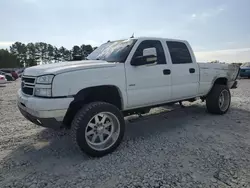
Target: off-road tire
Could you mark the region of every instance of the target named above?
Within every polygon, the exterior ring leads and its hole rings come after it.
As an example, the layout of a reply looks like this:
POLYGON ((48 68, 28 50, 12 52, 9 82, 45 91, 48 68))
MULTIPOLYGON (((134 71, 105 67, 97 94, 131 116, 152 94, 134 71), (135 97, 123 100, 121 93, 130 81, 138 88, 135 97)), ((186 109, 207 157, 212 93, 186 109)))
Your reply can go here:
POLYGON ((212 89, 209 93, 206 98, 206 106, 209 113, 216 114, 221 114, 219 115, 225 114, 228 110, 230 106, 231 102, 231 94, 229 88, 225 85, 216 85, 218 84, 214 85, 212 89), (228 107, 224 110, 222 111, 219 105, 219 97, 222 92, 222 91, 227 90, 229 94, 229 103, 228 107))
POLYGON ((103 102, 93 102, 83 106, 77 113, 74 118, 71 125, 71 136, 73 140, 73 141, 81 151, 92 157, 101 157, 114 151, 120 144, 123 138, 125 130, 125 123, 124 118, 121 112, 118 108, 111 104, 103 102), (85 130, 88 123, 91 119, 94 116, 101 112, 109 112, 115 115, 117 118, 120 124, 120 132, 118 138, 114 144, 109 148, 106 150, 100 151, 92 149, 88 144, 85 138, 85 130))

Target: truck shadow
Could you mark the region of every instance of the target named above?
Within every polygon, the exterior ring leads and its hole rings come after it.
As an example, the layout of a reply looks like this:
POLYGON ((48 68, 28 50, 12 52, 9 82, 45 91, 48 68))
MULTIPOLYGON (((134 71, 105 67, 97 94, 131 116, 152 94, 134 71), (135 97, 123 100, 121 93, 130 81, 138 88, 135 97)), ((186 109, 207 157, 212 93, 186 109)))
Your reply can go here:
MULTIPOLYGON (((158 114, 147 115, 140 119, 133 118, 132 123, 130 118, 126 118, 126 131, 124 139, 120 147, 115 152, 100 159, 94 159, 87 156, 74 147, 70 137, 69 131, 59 131, 59 132, 48 129, 43 129, 38 133, 31 136, 32 144, 28 141, 22 144, 16 148, 5 157, 3 158, 1 163, 2 169, 9 169, 9 167, 24 168, 29 168, 40 170, 44 170, 52 168, 55 171, 60 170, 61 166, 74 165, 87 165, 94 164, 94 162, 103 161, 110 162, 110 157, 112 160, 112 155, 126 156, 129 157, 129 154, 132 147, 141 147, 143 144, 142 140, 150 141, 151 138, 163 134, 168 139, 176 138, 174 141, 178 140, 178 135, 183 134, 189 129, 194 132, 198 129, 202 129, 205 131, 212 127, 216 128, 218 131, 228 129, 228 125, 223 123, 223 121, 233 114, 241 114, 241 117, 245 117, 249 119, 250 112, 248 111, 232 107, 228 113, 223 116, 213 115, 207 113, 205 107, 202 105, 194 105, 184 108, 173 106, 171 111, 168 106, 164 111, 158 114), (207 125, 207 120, 211 121, 211 125, 207 125), (219 125, 213 122, 219 122, 219 125)), ((232 124, 238 124, 239 119, 237 117, 232 124)), ((115 163, 119 163, 119 161, 114 161, 115 163)), ((152 145, 152 150, 154 149, 152 145)))

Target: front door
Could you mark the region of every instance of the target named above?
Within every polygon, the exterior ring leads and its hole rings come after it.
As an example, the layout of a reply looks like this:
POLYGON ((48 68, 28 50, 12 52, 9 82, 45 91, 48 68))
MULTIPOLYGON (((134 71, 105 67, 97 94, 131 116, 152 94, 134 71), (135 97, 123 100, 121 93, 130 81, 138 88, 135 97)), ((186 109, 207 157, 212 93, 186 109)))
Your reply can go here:
POLYGON ((170 65, 167 64, 165 54, 162 45, 161 41, 155 40, 145 40, 143 41, 138 41, 135 45, 125 64, 127 84, 128 105, 127 106, 129 110, 129 108, 140 107, 162 103, 166 101, 170 100, 171 94, 171 76, 170 65), (145 56, 144 52, 149 49, 155 49, 156 55, 156 60, 154 63, 136 66, 135 65, 131 65, 131 61, 141 56, 145 56))

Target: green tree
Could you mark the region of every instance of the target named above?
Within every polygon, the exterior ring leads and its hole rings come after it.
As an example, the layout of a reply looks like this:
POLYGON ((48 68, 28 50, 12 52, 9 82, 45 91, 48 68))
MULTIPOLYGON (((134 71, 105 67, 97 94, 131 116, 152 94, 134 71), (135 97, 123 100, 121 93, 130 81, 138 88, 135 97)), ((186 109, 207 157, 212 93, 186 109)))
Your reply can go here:
POLYGON ((81 48, 81 55, 83 59, 87 59, 86 58, 93 50, 92 46, 90 45, 86 45, 82 44, 80 48, 81 48))
POLYGON ((38 52, 36 47, 34 43, 28 43, 27 46, 27 61, 26 66, 34 66, 38 64, 39 58, 38 52))
POLYGON ((70 61, 72 58, 71 51, 70 51, 66 49, 66 50, 64 54, 64 58, 63 56, 64 61, 70 61))
MULTIPOLYGON (((79 47, 78 45, 73 46, 72 50, 69 50, 64 47, 63 46, 58 49, 58 48, 50 44, 45 43, 43 42, 29 43, 26 45, 20 42, 15 42, 10 48, 10 53, 14 59, 13 58, 14 64, 19 62, 19 64, 15 66, 21 67, 26 66, 33 66, 41 63, 43 64, 56 62, 61 61, 69 61, 73 59, 86 59, 86 58, 92 51, 96 49, 96 47, 93 48, 91 45, 87 45, 83 44, 79 47)), ((9 57, 6 55, 4 55, 5 58, 9 57)))
POLYGON ((220 61, 218 60, 214 60, 214 61, 209 62, 211 63, 220 63, 220 61))
POLYGON ((50 63, 52 63, 52 61, 54 58, 55 54, 55 50, 57 50, 57 48, 52 46, 51 44, 48 44, 47 49, 47 61, 50 63))
POLYGON ((71 52, 72 50, 72 55, 73 59, 74 59, 78 58, 77 59, 82 55, 81 48, 79 46, 75 45, 75 47, 74 45, 72 49, 71 52))
POLYGON ((0 68, 16 68, 20 67, 20 62, 16 55, 13 54, 8 51, 9 50, 4 49, 0 49, 0 68))
POLYGON ((56 62, 60 61, 62 57, 60 51, 59 52, 58 48, 54 47, 54 61, 56 62))
POLYGON ((67 57, 66 56, 66 52, 68 51, 65 47, 62 46, 59 48, 59 52, 61 57, 61 61, 66 61, 67 57))
POLYGON ((27 50, 26 45, 20 42, 16 42, 10 46, 10 52, 14 55, 16 56, 20 63, 19 67, 20 66, 23 67, 26 62, 27 64, 27 53, 26 55, 27 50))
POLYGON ((86 57, 91 53, 93 52, 93 49, 91 45, 86 45, 85 48, 86 54, 85 52, 85 57, 86 57))
POLYGON ((39 43, 35 43, 35 45, 39 55, 41 63, 44 64, 46 64, 48 60, 48 44, 43 42, 37 42, 39 43))
POLYGON ((86 45, 83 44, 80 46, 81 50, 80 48, 82 59, 85 59, 86 57, 86 45))

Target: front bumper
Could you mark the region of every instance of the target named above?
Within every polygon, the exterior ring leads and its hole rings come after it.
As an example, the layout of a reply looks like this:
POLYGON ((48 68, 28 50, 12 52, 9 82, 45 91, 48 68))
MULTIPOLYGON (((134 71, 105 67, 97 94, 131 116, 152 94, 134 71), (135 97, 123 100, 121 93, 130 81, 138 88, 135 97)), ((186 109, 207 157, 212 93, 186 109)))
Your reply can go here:
POLYGON ((54 98, 56 99, 50 98, 39 98, 31 96, 27 96, 22 93, 19 89, 18 94, 17 105, 22 115, 28 120, 37 125, 50 128, 57 129, 62 127, 62 121, 73 98, 58 98, 60 99, 54 98))
POLYGON ((43 127, 55 129, 59 129, 63 127, 62 123, 58 121, 54 118, 40 118, 33 115, 28 112, 24 109, 25 108, 20 106, 22 105, 18 105, 19 110, 24 117, 31 122, 35 124, 43 127))

